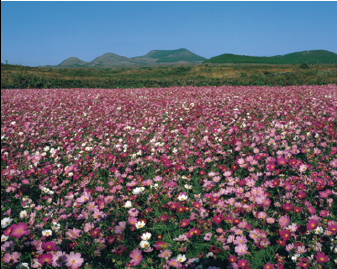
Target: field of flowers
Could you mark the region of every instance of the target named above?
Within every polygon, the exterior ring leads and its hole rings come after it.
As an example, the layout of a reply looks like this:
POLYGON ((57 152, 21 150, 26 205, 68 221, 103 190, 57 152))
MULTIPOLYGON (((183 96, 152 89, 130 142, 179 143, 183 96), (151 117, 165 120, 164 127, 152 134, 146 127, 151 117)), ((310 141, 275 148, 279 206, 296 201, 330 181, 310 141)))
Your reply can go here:
POLYGON ((128 89, 30 89, 1 91, 1 268, 8 268, 208 268, 336 268, 337 258, 337 85, 320 86, 252 87, 183 87, 128 89))

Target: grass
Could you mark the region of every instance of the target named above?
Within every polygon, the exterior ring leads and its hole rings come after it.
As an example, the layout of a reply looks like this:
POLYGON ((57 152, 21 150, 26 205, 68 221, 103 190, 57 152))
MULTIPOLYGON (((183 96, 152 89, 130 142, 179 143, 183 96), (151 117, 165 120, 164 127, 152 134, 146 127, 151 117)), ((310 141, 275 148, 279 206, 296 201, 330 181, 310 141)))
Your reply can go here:
POLYGON ((271 86, 280 85, 318 85, 337 84, 337 65, 310 65, 306 64, 290 65, 232 64, 206 64, 155 66, 153 67, 143 66, 136 68, 64 68, 57 69, 47 68, 31 67, 1 64, 1 89, 26 88, 131 88, 154 87, 189 86, 256 85, 267 85, 271 86))

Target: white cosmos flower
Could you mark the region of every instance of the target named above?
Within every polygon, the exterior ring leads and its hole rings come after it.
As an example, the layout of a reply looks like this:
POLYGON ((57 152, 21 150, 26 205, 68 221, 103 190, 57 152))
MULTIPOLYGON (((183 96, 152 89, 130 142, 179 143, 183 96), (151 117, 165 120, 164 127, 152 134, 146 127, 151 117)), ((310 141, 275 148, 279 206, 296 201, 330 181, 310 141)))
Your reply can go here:
POLYGON ((5 228, 10 225, 13 220, 14 219, 12 219, 8 217, 7 217, 1 220, 1 227, 4 228, 5 228))
POLYGON ((207 258, 215 256, 214 255, 214 253, 213 252, 209 252, 206 256, 207 258))
POLYGON ((149 186, 152 188, 157 189, 159 186, 157 183, 156 184, 149 186))
POLYGON ((7 236, 3 234, 1 237, 1 243, 2 243, 8 240, 9 236, 7 236))
POLYGON ((147 232, 148 233, 143 233, 141 237, 143 241, 144 239, 146 241, 150 239, 152 235, 151 233, 147 232))
POLYGON ((319 234, 324 232, 322 231, 324 231, 322 227, 321 228, 320 226, 315 229, 315 234, 319 234))
POLYGON ((51 236, 52 234, 52 230, 44 230, 43 232, 42 230, 42 235, 45 236, 51 236))
POLYGON ((130 208, 132 205, 131 201, 127 201, 124 206, 126 208, 130 208))
POLYGON ((16 269, 29 269, 29 267, 28 263, 19 263, 16 267, 16 269))
POLYGON ((177 261, 181 262, 181 263, 186 261, 186 256, 183 254, 179 254, 176 258, 177 261))
POLYGON ((140 246, 141 248, 145 248, 146 249, 150 247, 150 243, 148 241, 144 240, 140 242, 140 246))
POLYGON ((144 227, 145 226, 145 222, 143 221, 138 221, 136 224, 136 228, 139 229, 144 227))
POLYGON ((192 185, 185 184, 184 187, 187 189, 192 189, 192 185))
POLYGON ((187 200, 188 197, 186 195, 182 194, 178 196, 178 200, 180 201, 184 201, 187 200))
POLYGON ((56 230, 56 231, 60 229, 61 225, 59 223, 53 222, 52 225, 52 230, 56 230))
POLYGON ((27 213, 28 214, 26 210, 24 210, 20 212, 20 217, 21 219, 27 217, 27 213))
POLYGON ((131 192, 135 195, 136 195, 140 193, 146 189, 143 187, 137 187, 131 192))

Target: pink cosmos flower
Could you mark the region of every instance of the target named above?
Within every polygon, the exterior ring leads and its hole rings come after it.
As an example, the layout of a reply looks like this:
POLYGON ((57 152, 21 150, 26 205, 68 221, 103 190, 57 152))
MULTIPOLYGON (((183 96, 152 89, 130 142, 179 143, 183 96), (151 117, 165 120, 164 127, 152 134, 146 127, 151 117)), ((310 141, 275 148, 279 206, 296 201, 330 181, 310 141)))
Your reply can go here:
POLYGON ((182 264, 178 261, 176 259, 172 259, 168 261, 168 265, 173 267, 176 268, 182 268, 182 264))
POLYGON ((288 216, 283 216, 281 217, 280 217, 279 221, 279 225, 282 227, 286 227, 290 222, 290 220, 288 216))
POLYGON ((80 234, 81 230, 74 228, 72 229, 68 229, 68 232, 67 230, 66 234, 68 237, 68 238, 73 240, 74 239, 78 238, 80 234))
POLYGON ((115 233, 118 234, 123 232, 126 227, 126 223, 127 222, 123 221, 118 223, 120 224, 116 226, 115 229, 115 233))
POLYGON ((297 250, 296 251, 297 254, 301 254, 307 252, 306 248, 304 247, 306 246, 298 246, 297 250))
POLYGON ((316 212, 316 211, 314 207, 310 206, 307 208, 307 209, 309 213, 311 213, 313 216, 316 212))
POLYGON ((240 256, 244 255, 248 253, 248 249, 246 245, 247 244, 240 244, 235 247, 235 252, 240 256))
POLYGON ((237 236, 233 242, 233 244, 237 245, 246 243, 247 241, 247 240, 246 236, 242 235, 243 236, 237 236))
POLYGON ((138 221, 138 219, 134 217, 129 217, 128 219, 128 223, 131 225, 135 226, 138 221))
POLYGON ((160 250, 160 255, 159 253, 158 257, 163 258, 167 259, 166 260, 172 255, 172 251, 171 251, 167 249, 163 250, 160 250))
POLYGON ((65 253, 61 251, 57 251, 55 254, 55 250, 53 253, 52 251, 53 259, 52 266, 55 267, 61 267, 66 261, 65 253))
POLYGON ((131 252, 129 256, 129 257, 133 259, 130 262, 132 266, 136 266, 137 265, 142 261, 143 257, 141 253, 143 252, 137 248, 132 251, 131 252))
POLYGON ((25 235, 29 235, 30 233, 30 231, 26 230, 28 226, 25 224, 21 222, 20 222, 16 225, 17 224, 12 224, 10 228, 11 231, 10 236, 12 236, 16 238, 20 238, 25 235))
POLYGON ((21 254, 17 252, 14 252, 11 254, 7 252, 7 254, 6 252, 3 258, 3 262, 4 261, 8 264, 13 263, 17 263, 19 261, 21 254))
POLYGON ((84 226, 84 231, 87 232, 88 232, 94 228, 94 224, 92 223, 86 223, 84 226))
POLYGON ((72 269, 75 269, 80 267, 84 261, 84 260, 85 259, 81 258, 81 254, 79 253, 70 252, 70 254, 66 254, 66 266, 72 269))
POLYGON ((205 242, 206 241, 210 241, 213 234, 210 232, 208 233, 206 233, 204 237, 205 242))
POLYGON ((275 219, 271 217, 267 217, 269 218, 266 218, 266 222, 269 224, 273 224, 275 221, 275 219))

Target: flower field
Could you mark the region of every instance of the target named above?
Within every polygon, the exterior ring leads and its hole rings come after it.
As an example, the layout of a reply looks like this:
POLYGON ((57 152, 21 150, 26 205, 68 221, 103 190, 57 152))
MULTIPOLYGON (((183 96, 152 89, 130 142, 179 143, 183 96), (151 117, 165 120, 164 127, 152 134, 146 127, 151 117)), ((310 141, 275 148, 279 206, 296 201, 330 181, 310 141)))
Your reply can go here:
POLYGON ((44 89, 1 90, 1 268, 202 268, 276 268, 337 268, 337 85, 320 86, 302 86, 268 87, 248 86, 147 88, 135 89, 44 89))

